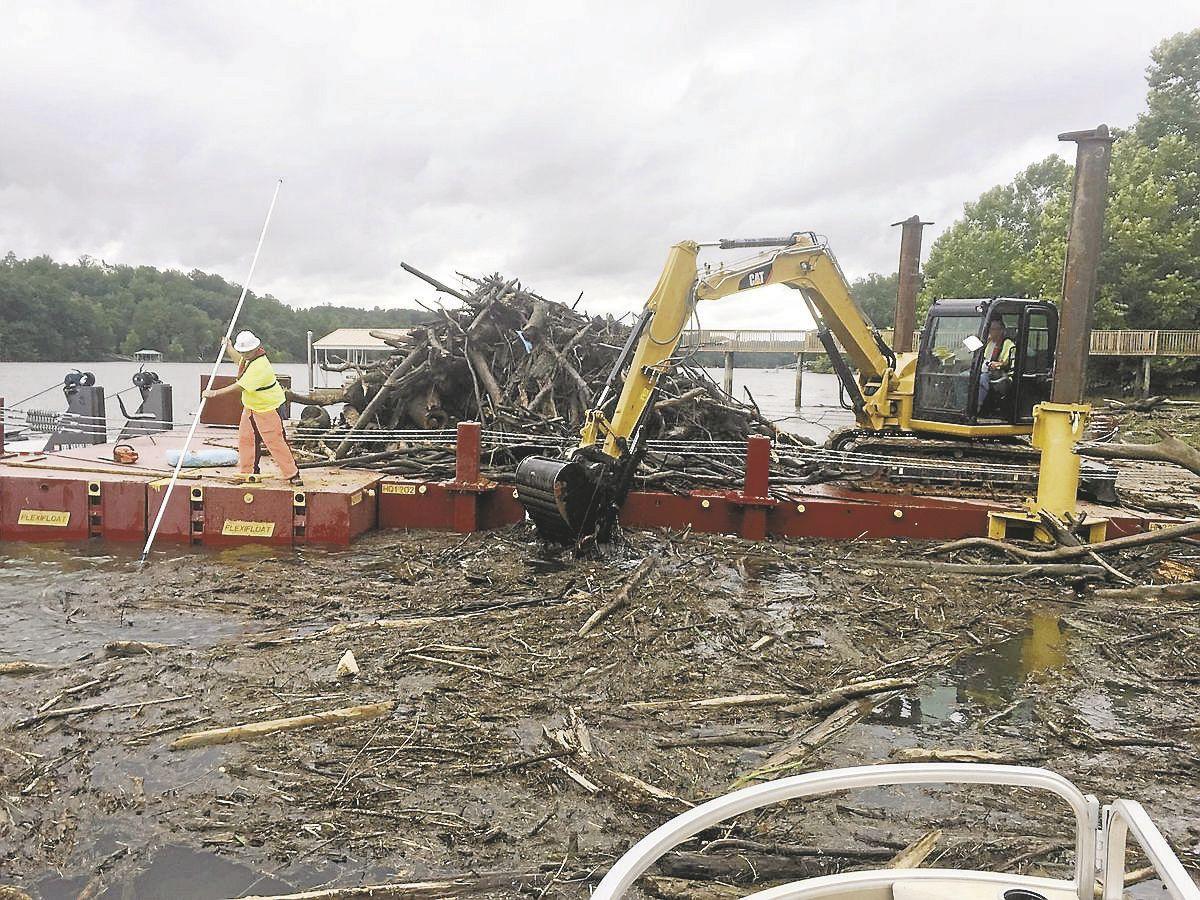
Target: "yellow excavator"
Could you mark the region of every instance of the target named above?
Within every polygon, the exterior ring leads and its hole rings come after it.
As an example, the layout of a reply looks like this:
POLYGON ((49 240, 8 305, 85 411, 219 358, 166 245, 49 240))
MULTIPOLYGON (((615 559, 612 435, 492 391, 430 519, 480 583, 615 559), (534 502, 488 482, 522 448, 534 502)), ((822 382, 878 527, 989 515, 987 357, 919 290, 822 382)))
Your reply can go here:
POLYGON ((813 232, 797 232, 785 238, 725 240, 703 245, 688 240, 672 246, 664 269, 582 429, 580 442, 567 459, 525 458, 516 472, 518 497, 544 538, 574 544, 594 533, 606 541, 644 452, 646 424, 659 380, 672 367, 683 330, 698 302, 779 283, 798 290, 810 314, 858 427, 840 436, 841 448, 864 436, 907 438, 931 436, 957 440, 1013 438, 1033 432, 1033 406, 1050 398, 1057 327, 1056 307, 1045 301, 1003 298, 936 301, 929 309, 918 352, 895 354, 855 302, 846 279, 828 245, 813 232), (723 249, 770 248, 737 266, 698 270, 697 259, 702 245, 723 249), (984 346, 1001 346, 1010 340, 1003 377, 995 382, 987 374, 984 346), (994 322, 1004 326, 998 343, 994 322))

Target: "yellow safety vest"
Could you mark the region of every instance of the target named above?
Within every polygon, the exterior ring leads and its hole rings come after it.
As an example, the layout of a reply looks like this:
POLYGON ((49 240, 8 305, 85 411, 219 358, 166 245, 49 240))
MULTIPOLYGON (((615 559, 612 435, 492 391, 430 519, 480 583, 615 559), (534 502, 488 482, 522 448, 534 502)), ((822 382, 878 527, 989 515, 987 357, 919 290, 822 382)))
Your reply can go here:
POLYGON ((283 404, 285 397, 283 389, 279 384, 273 368, 265 356, 258 356, 247 365, 237 382, 242 391, 241 399, 244 407, 254 412, 268 412, 277 408, 283 404))

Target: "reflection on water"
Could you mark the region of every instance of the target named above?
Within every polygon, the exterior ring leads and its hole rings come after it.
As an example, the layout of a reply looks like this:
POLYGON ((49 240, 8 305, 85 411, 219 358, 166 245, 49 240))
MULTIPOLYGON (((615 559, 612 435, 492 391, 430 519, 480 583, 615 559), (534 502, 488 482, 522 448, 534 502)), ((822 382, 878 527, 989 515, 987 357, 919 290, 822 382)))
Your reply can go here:
MULTIPOLYGON (((877 709, 872 718, 877 723, 914 726, 924 723, 965 723, 969 715, 964 707, 983 707, 986 715, 1002 710, 1013 702, 1019 688, 1026 680, 1061 668, 1067 661, 1067 636, 1057 613, 1044 609, 1032 611, 1027 627, 1017 634, 959 659, 950 669, 923 682, 910 692, 899 695, 877 709)), ((1028 704, 1021 704, 1008 716, 1011 721, 1022 723, 1030 721, 1032 711, 1028 704)))
MULTIPOLYGON (((265 874, 212 853, 169 844, 155 851, 148 865, 129 880, 122 879, 99 896, 104 900, 177 900, 182 897, 203 900, 242 896, 248 893, 280 893, 294 890, 296 885, 265 874)), ((35 885, 38 896, 46 900, 75 900, 89 881, 87 875, 68 878, 49 876, 35 885)))
POLYGON ((963 676, 964 692, 969 699, 989 708, 1000 708, 1012 701, 1016 688, 1029 677, 1060 668, 1066 663, 1066 642, 1058 614, 1042 609, 1033 612, 1027 628, 1019 634, 963 659, 958 667, 963 676))

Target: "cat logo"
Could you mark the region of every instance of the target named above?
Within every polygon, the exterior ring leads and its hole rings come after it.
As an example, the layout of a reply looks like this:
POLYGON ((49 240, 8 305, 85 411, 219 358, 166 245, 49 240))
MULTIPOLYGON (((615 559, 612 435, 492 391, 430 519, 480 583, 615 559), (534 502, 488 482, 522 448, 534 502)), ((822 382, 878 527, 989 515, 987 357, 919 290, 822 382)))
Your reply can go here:
POLYGON ((762 286, 766 284, 771 267, 768 265, 747 273, 741 280, 738 288, 741 290, 762 286))

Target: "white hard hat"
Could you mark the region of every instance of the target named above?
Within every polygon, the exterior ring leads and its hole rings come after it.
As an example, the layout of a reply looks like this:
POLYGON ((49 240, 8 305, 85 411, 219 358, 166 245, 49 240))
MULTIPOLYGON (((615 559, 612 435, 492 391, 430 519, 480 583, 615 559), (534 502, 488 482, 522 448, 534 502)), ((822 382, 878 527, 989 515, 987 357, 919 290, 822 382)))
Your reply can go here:
POLYGON ((261 346, 260 340, 251 332, 247 330, 242 330, 236 337, 233 345, 235 350, 240 353, 244 353, 252 351, 261 346))

